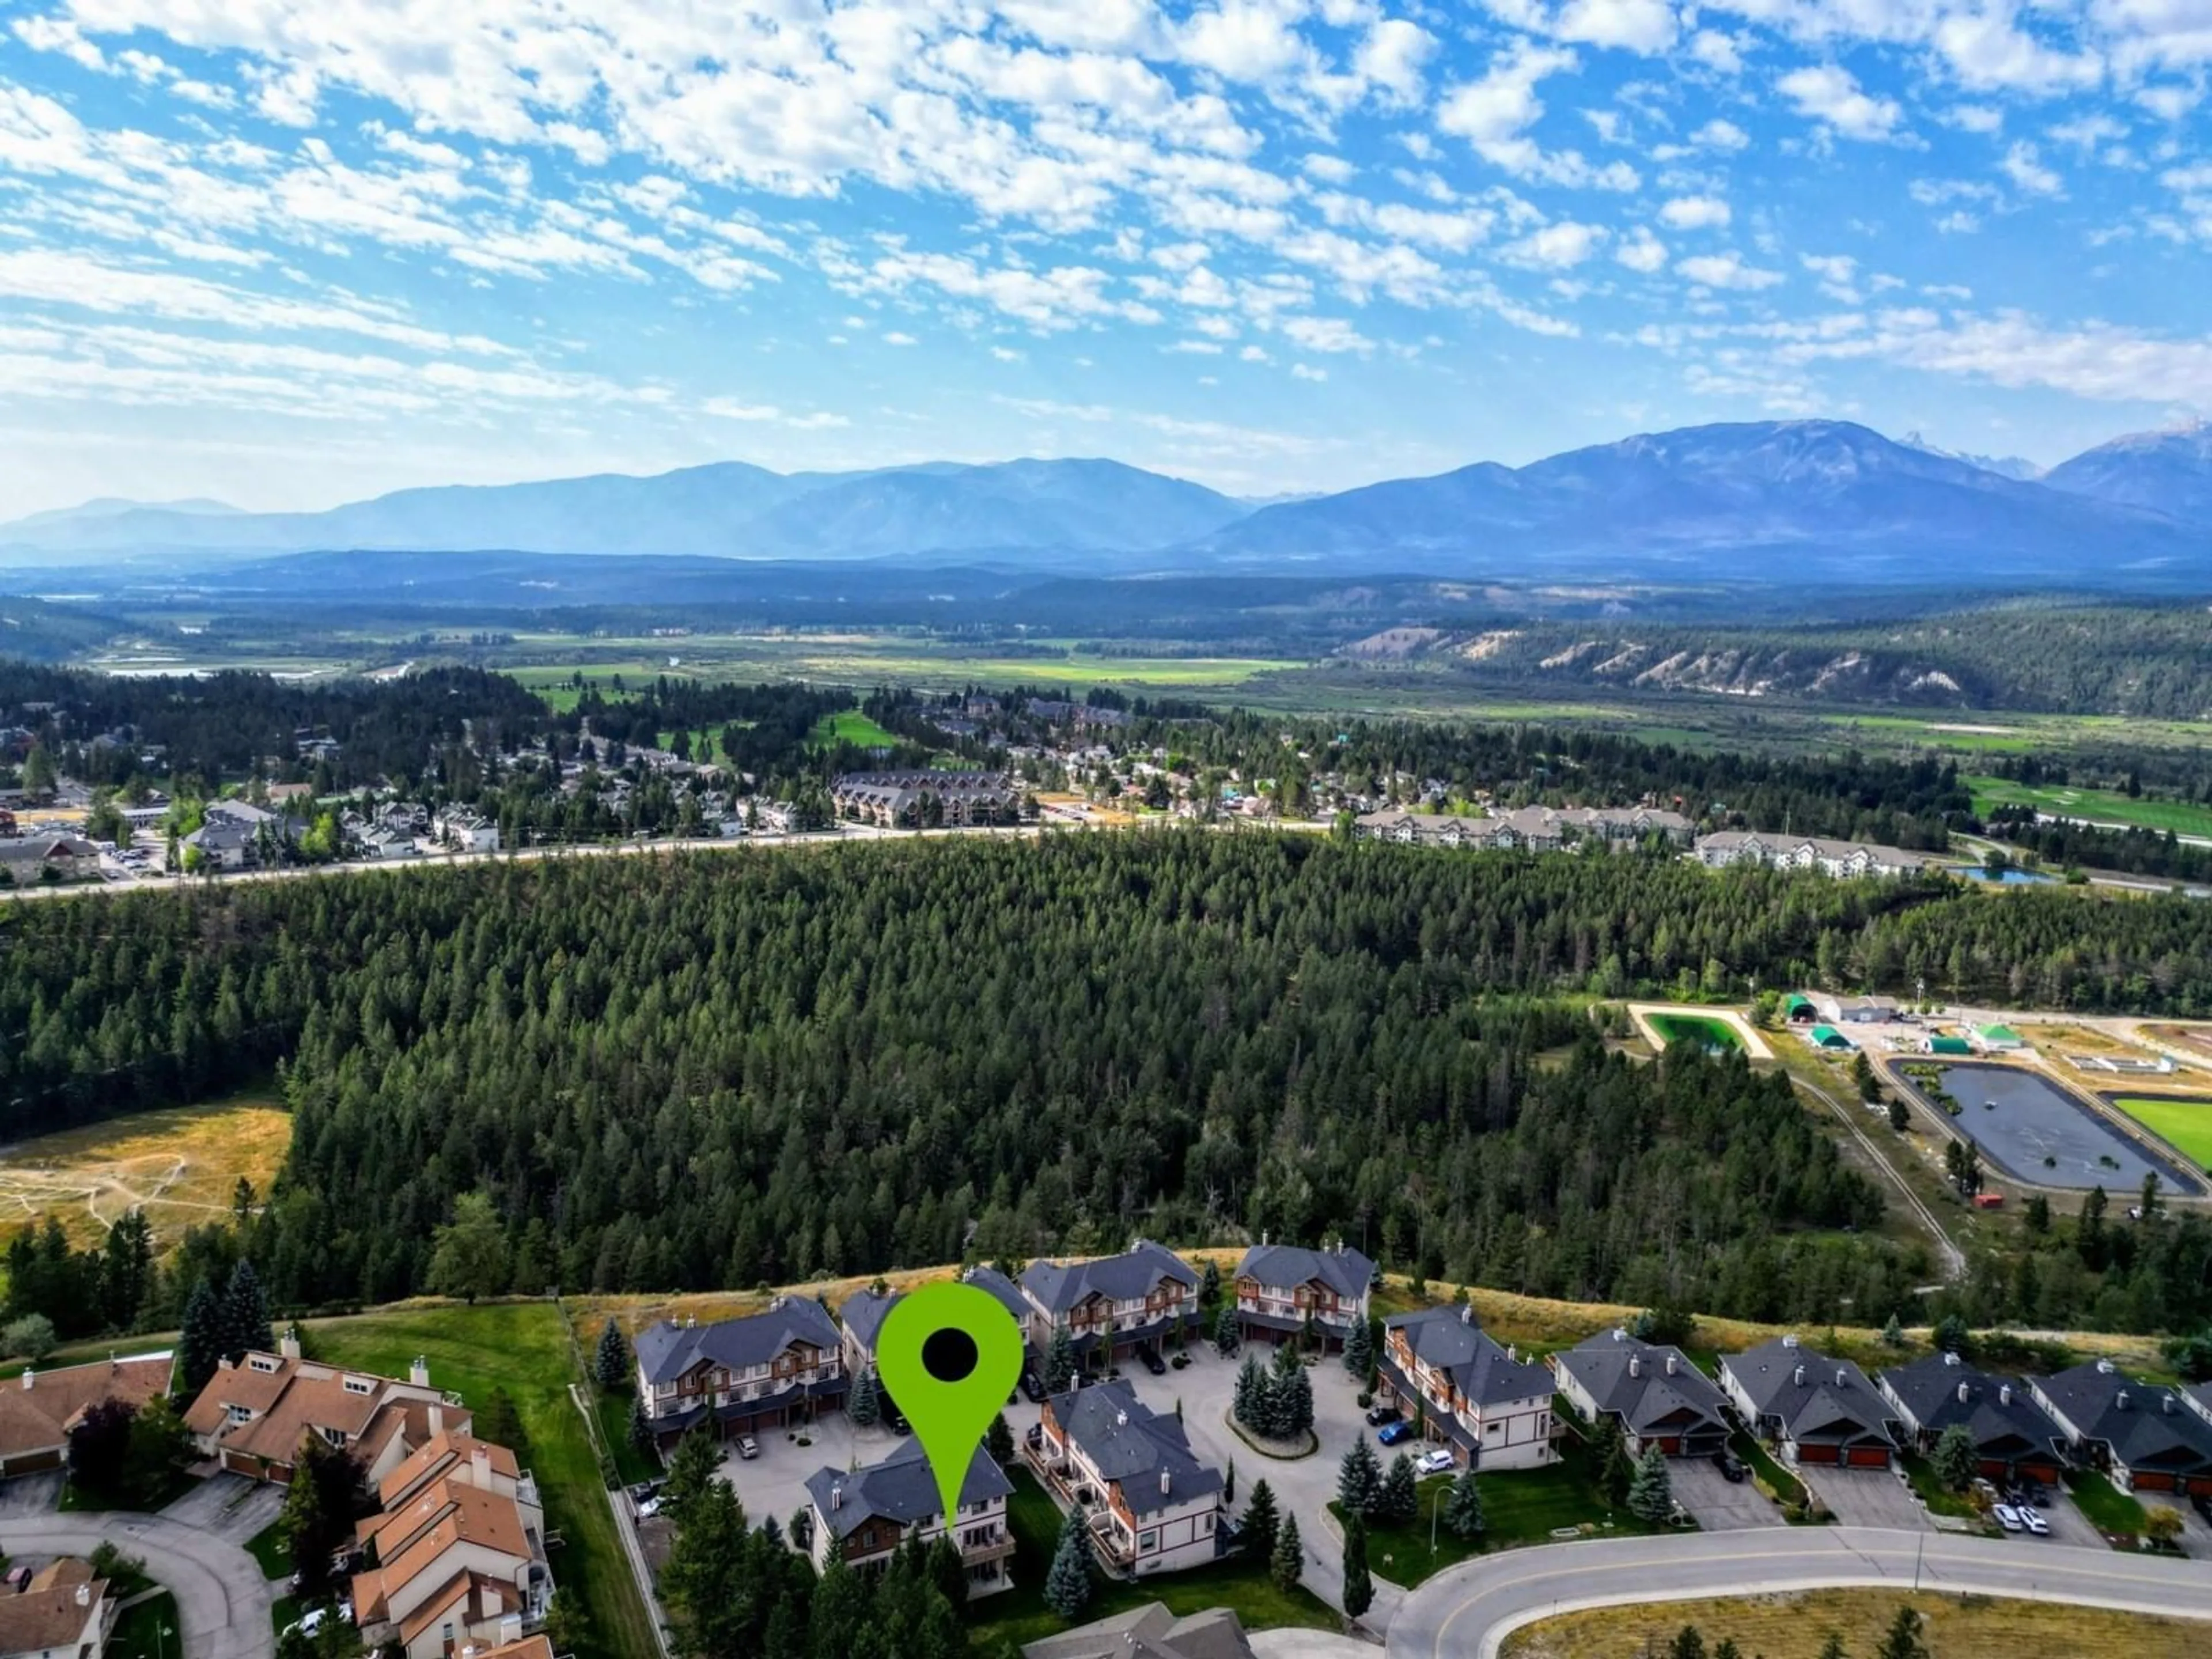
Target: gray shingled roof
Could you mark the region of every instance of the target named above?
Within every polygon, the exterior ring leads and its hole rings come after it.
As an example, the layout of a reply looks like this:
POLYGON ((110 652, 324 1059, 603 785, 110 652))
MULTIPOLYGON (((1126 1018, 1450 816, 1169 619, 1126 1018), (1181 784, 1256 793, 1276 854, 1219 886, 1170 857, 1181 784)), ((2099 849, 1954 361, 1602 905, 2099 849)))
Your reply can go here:
POLYGON ((1124 1502, 1136 1516, 1154 1513, 1222 1489, 1222 1475, 1194 1455, 1182 1422, 1172 1417, 1158 1417, 1142 1404, 1127 1382, 1112 1381, 1050 1397, 1054 1420, 1104 1481, 1121 1483, 1124 1502), (1163 1495, 1159 1482, 1163 1471, 1169 1476, 1169 1491, 1163 1495))
POLYGON ((853 1294, 838 1310, 841 1325, 872 1355, 874 1352, 878 1331, 889 1311, 903 1297, 904 1292, 894 1291, 879 1296, 871 1290, 864 1289, 853 1294))
POLYGON ((988 1266, 979 1266, 969 1269, 963 1276, 963 1281, 993 1295, 1025 1328, 1032 1310, 1018 1285, 997 1269, 988 1266))
POLYGON ((1723 1392, 1676 1347, 1651 1344, 1617 1329, 1595 1334, 1556 1357, 1557 1367, 1588 1393, 1599 1411, 1619 1415, 1632 1434, 1686 1426, 1685 1414, 1724 1427, 1723 1392))
POLYGON ((2047 1400, 2087 1438, 2106 1443, 2115 1458, 2130 1468, 2196 1474, 2212 1473, 2212 1425, 2193 1413, 2185 1403, 2166 1389, 2134 1378, 2102 1361, 2092 1361, 2040 1380, 2039 1385, 2047 1400))
POLYGON ((1037 1639, 1022 1647, 1023 1659, 1251 1659, 1253 1650, 1233 1610, 1213 1607, 1178 1619, 1162 1603, 1153 1602, 1083 1626, 1037 1639))
POLYGON ((1322 1283, 1340 1296, 1355 1300, 1368 1290, 1374 1263, 1361 1252, 1346 1248, 1325 1252, 1297 1246, 1262 1244, 1248 1249, 1238 1265, 1233 1278, 1252 1277, 1265 1285, 1288 1287, 1315 1281, 1322 1283))
POLYGON ((1925 1434, 1936 1435, 1955 1424, 1966 1425, 1978 1447, 1995 1455, 2015 1446, 2048 1455, 2063 1438, 2059 1427, 2035 1401, 2025 1380, 1992 1376, 1963 1363, 1954 1355, 1937 1353, 1881 1373, 1880 1383, 1925 1434))
POLYGON ((1448 1371, 1455 1388, 1469 1401, 1478 1406, 1551 1395, 1554 1379, 1544 1365, 1514 1359, 1481 1328, 1466 1310, 1442 1308, 1392 1316, 1385 1321, 1386 1334, 1403 1330, 1415 1358, 1435 1370, 1448 1371))
POLYGON ((1741 1387, 1759 1418, 1778 1419, 1788 1439, 1817 1443, 1873 1438, 1893 1446, 1887 1428, 1887 1406, 1863 1370, 1853 1362, 1833 1358, 1779 1337, 1746 1352, 1727 1357, 1722 1364, 1741 1387))
POLYGON ((1148 1295, 1164 1276, 1194 1291, 1198 1277, 1173 1254, 1152 1242, 1139 1239, 1126 1253, 1094 1261, 1066 1264, 1042 1261, 1031 1263, 1023 1273, 1020 1284, 1046 1309, 1054 1314, 1065 1313, 1096 1293, 1111 1301, 1135 1300, 1148 1295))
MULTIPOLYGON (((849 1472, 825 1466, 809 1476, 805 1484, 814 1508, 834 1537, 843 1539, 871 1519, 879 1517, 905 1526, 939 1520, 942 1508, 936 1481, 919 1441, 908 1439, 878 1463, 849 1472)), ((972 1455, 958 1500, 963 1507, 1011 1496, 1010 1479, 980 1445, 972 1455)))
POLYGON ((837 1327, 819 1304, 808 1297, 782 1297, 761 1314, 702 1326, 679 1326, 665 1320, 637 1334, 634 1351, 647 1382, 674 1381, 702 1362, 735 1370, 769 1363, 796 1340, 835 1352, 840 1340, 837 1327))

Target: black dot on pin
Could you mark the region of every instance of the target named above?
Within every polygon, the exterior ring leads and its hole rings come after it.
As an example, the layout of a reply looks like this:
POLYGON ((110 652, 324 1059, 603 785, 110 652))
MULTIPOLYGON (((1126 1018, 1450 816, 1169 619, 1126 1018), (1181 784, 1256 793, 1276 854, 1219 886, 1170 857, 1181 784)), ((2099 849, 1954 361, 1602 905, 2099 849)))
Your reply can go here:
POLYGON ((980 1358, 975 1340, 967 1331, 949 1326, 933 1332, 925 1340, 921 1352, 924 1368, 934 1380, 948 1384, 959 1382, 973 1373, 980 1358))

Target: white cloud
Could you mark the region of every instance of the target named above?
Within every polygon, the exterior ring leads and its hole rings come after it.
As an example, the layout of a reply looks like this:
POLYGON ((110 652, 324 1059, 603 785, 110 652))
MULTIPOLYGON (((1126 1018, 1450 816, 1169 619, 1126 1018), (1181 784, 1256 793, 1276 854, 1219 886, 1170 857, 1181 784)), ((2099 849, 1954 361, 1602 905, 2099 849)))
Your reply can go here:
POLYGON ((1453 88, 1440 106, 1436 123, 1441 131, 1465 139, 1479 155, 1510 173, 1565 186, 1633 190, 1639 181, 1634 169, 1620 161, 1594 167, 1576 150, 1546 153, 1527 133, 1542 117, 1546 107, 1534 91, 1541 80, 1579 68, 1577 54, 1565 48, 1536 46, 1524 40, 1494 56, 1484 76, 1453 88))
POLYGON ((917 339, 914 337, 901 331, 889 331, 881 336, 884 343, 896 347, 909 347, 918 344, 917 339))
POLYGON ((1723 228, 1730 223, 1732 216, 1729 206, 1725 201, 1711 197, 1675 198, 1663 204, 1659 211, 1660 222, 1672 229, 1683 230, 1723 228))
POLYGON ((1861 140, 1884 140, 1893 134, 1903 112, 1896 100, 1866 94, 1849 71, 1834 64, 1802 68, 1780 77, 1776 88, 1796 105, 1800 113, 1847 137, 1861 140))
POLYGON ((1748 291, 1763 290, 1784 282, 1782 273, 1746 265, 1738 254, 1731 251, 1723 254, 1692 256, 1676 262, 1676 271, 1704 287, 1748 291))
POLYGON ((1678 32, 1674 11, 1667 0, 1566 0, 1553 25, 1552 32, 1559 39, 1607 47, 1615 47, 1647 54, 1662 52, 1674 42, 1678 32))
POLYGON ((1302 380, 1316 382, 1325 382, 1329 379, 1328 373, 1325 368, 1316 368, 1302 362, 1292 364, 1291 373, 1293 378, 1302 380))
POLYGON ((1705 66, 1726 75, 1739 74, 1744 65, 1741 48, 1735 38, 1713 29, 1701 29, 1691 39, 1690 48, 1692 57, 1705 66))
POLYGON ((1614 257, 1617 262, 1632 270, 1647 275, 1656 272, 1663 266, 1668 256, 1668 248, 1647 228, 1638 227, 1632 235, 1620 243, 1615 249, 1614 257))
POLYGON ((2018 188, 2032 195, 2050 197, 2063 194, 2063 182, 2056 173, 2040 164, 2037 146, 2024 141, 2015 141, 2000 164, 2002 169, 2018 188))
POLYGON ((1374 343, 1341 319, 1332 318, 1294 317, 1285 319, 1280 326, 1282 334, 1309 350, 1328 353, 1355 352, 1364 355, 1373 350, 1374 343))
POLYGON ((1740 151, 1749 144, 1749 137, 1743 129, 1725 118, 1716 118, 1708 121, 1692 134, 1691 143, 1702 148, 1726 151, 1740 151))
POLYGON ((1547 268, 1569 268, 1582 263, 1593 255, 1608 234, 1601 226, 1569 222, 1562 222, 1545 226, 1512 244, 1505 252, 1518 262, 1547 268))
POLYGON ((1384 19, 1373 23, 1352 58, 1354 70, 1362 80, 1383 90, 1395 102, 1409 105, 1418 101, 1424 91, 1424 68, 1438 46, 1435 37, 1414 23, 1398 19, 1384 19))

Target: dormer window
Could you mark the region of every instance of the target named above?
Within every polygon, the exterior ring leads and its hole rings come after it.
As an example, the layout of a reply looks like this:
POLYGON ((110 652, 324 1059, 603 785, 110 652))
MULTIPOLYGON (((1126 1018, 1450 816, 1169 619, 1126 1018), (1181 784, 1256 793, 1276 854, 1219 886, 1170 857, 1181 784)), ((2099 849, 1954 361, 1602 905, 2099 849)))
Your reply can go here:
POLYGON ((228 1420, 233 1424, 241 1424, 251 1420, 252 1415, 251 1408, 243 1405, 234 1403, 228 1405, 227 1408, 228 1420))
POLYGON ((334 1447, 343 1449, 346 1443, 347 1437, 345 1432, 338 1428, 325 1425, 319 1430, 326 1443, 334 1447))
POLYGON ((275 1374, 280 1368, 280 1362, 274 1358, 260 1355, 249 1356, 248 1364, 251 1370, 264 1374, 275 1374))
POLYGON ((343 1379, 343 1389, 347 1393, 365 1396, 374 1392, 374 1383, 368 1379, 349 1376, 343 1379))

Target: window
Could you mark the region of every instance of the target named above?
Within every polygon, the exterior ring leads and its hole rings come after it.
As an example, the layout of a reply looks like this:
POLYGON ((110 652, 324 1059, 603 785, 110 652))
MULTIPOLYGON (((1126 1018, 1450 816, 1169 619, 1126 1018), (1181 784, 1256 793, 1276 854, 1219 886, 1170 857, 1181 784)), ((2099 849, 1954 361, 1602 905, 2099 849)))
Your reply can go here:
POLYGON ((228 1420, 233 1424, 240 1424, 250 1420, 252 1416, 251 1408, 246 1406, 234 1403, 227 1407, 228 1420))
POLYGON ((365 1396, 373 1393, 373 1384, 369 1380, 349 1376, 343 1379, 343 1386, 346 1393, 365 1396))
POLYGON ((1149 1530, 1139 1535, 1137 1547, 1139 1553, 1150 1553, 1157 1549, 1158 1535, 1157 1530, 1149 1530))
POLYGON ((1200 1516, 1200 1536, 1210 1535, 1213 1529, 1213 1516, 1210 1514, 1200 1516))

